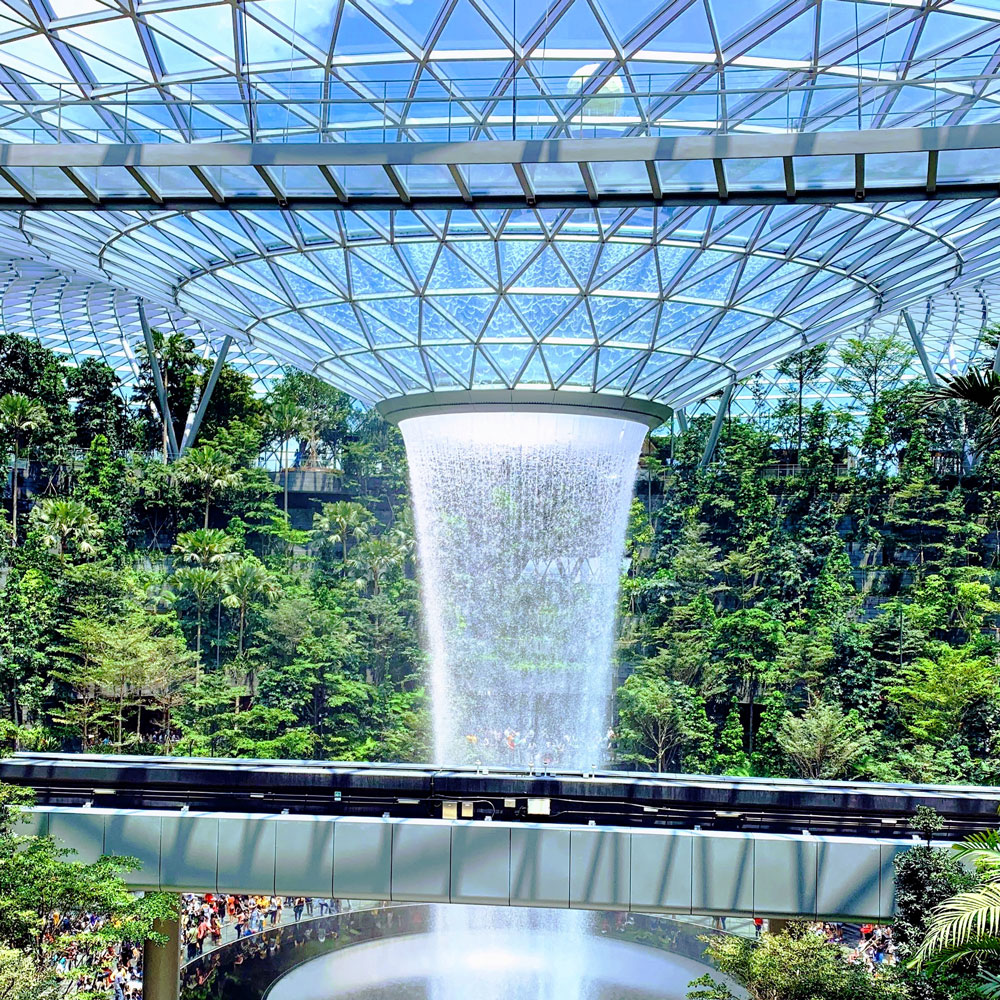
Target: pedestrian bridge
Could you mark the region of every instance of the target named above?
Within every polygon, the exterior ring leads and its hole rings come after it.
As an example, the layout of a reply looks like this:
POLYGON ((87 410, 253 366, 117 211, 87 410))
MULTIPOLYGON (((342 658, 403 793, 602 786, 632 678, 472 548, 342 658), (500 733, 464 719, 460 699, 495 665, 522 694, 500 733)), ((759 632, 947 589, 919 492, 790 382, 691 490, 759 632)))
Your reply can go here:
POLYGON ((25 830, 49 835, 87 861, 104 854, 134 857, 141 866, 126 879, 135 888, 183 892, 251 892, 377 900, 644 911, 657 913, 884 920, 894 913, 893 858, 912 847, 916 809, 931 806, 942 818, 944 842, 995 826, 1000 789, 639 773, 411 765, 21 753, 0 760, 0 780, 33 790, 36 805, 24 813, 25 830))
POLYGON ((894 913, 893 857, 913 846, 912 840, 652 828, 638 829, 547 823, 362 817, 41 806, 24 811, 24 831, 49 835, 87 862, 105 854, 135 857, 141 866, 125 878, 133 888, 185 892, 232 892, 409 901, 675 913, 884 920, 894 913))

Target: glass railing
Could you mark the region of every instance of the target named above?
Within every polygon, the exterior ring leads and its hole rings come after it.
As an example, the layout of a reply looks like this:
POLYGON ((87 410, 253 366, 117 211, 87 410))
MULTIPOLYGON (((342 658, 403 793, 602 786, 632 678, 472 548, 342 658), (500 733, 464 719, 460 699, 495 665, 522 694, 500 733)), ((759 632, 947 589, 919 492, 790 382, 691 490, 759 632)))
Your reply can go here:
POLYGON ((375 142, 521 140, 743 132, 808 132, 1000 121, 1000 76, 981 74, 982 60, 921 60, 897 64, 859 62, 816 66, 791 60, 772 60, 772 66, 727 66, 722 74, 712 62, 695 62, 683 69, 652 73, 595 72, 590 76, 541 76, 524 72, 510 80, 471 76, 450 80, 440 71, 426 73, 416 85, 410 79, 370 80, 344 72, 341 78, 310 83, 259 78, 243 91, 232 81, 157 85, 131 83, 108 85, 36 84, 31 99, 0 99, 0 140, 48 142, 375 142))
MULTIPOLYGON (((432 927, 432 912, 440 907, 429 904, 359 904, 347 911, 283 924, 226 944, 184 965, 181 974, 181 1000, 262 1000, 275 982, 293 967, 322 955, 372 941, 428 932, 432 927)), ((592 933, 667 952, 706 965, 712 964, 704 954, 706 937, 727 933, 754 935, 751 920, 728 921, 733 925, 725 930, 710 926, 712 918, 688 918, 636 913, 609 912, 593 914, 592 933)))

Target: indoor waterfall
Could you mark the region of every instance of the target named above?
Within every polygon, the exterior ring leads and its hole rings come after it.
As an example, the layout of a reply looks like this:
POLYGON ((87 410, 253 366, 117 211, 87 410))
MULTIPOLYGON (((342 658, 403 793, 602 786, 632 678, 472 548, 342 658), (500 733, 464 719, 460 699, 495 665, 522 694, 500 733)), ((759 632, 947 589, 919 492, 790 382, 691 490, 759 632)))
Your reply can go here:
MULTIPOLYGON (((603 763, 607 752, 614 620, 628 512, 645 424, 583 413, 455 411, 401 421, 409 461, 431 675, 435 762, 587 769, 603 763)), ((474 940, 496 958, 475 983, 478 1000, 500 1000, 514 995, 535 1000, 568 1000, 601 995, 599 969, 585 960, 594 943, 585 940, 592 917, 582 912, 443 906, 435 914, 436 948, 443 969, 474 940)), ((458 1000, 469 995, 467 982, 444 976, 431 982, 433 1000, 458 1000)))

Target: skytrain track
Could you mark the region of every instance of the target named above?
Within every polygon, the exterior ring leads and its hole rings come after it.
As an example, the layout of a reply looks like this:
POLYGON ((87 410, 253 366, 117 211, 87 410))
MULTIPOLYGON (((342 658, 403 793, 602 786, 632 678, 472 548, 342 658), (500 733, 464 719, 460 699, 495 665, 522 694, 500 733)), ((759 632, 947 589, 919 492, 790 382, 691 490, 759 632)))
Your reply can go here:
POLYGON ((944 824, 939 836, 950 839, 999 825, 1000 787, 918 785, 603 771, 585 772, 555 769, 455 767, 340 762, 18 753, 0 761, 0 781, 33 789, 37 805, 98 806, 140 810, 185 808, 220 812, 410 817, 548 822, 690 829, 914 837, 916 809, 927 805, 941 814, 944 824))

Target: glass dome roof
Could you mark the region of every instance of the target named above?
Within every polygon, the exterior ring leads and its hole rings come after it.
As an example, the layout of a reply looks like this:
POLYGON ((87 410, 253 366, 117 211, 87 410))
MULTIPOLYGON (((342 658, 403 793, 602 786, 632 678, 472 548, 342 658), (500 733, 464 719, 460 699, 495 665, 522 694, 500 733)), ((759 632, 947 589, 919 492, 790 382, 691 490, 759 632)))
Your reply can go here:
MULTIPOLYGON (((1000 204, 990 199, 875 203, 419 210, 12 211, 0 213, 0 250, 7 262, 0 311, 6 329, 28 329, 55 345, 62 337, 76 353, 101 352, 124 371, 137 330, 136 297, 148 301, 152 324, 190 330, 205 345, 230 332, 247 345, 247 362, 265 379, 279 362, 312 370, 368 403, 399 395, 460 388, 537 387, 617 393, 684 406, 805 346, 894 321, 905 306, 917 315, 949 316, 947 303, 983 295, 1000 250, 994 231, 1000 204)), ((177 0, 38 0, 6 4, 0 20, 0 138, 9 142, 414 142, 592 137, 753 132, 761 135, 1000 122, 1000 3, 857 3, 844 0, 673 0, 624 4, 598 0, 557 0, 548 5, 506 1, 245 0, 197 5, 177 0)), ((927 327, 935 357, 960 366, 974 348, 986 313, 964 310, 927 327)), ((854 156, 814 157, 825 176, 854 176, 854 156)), ((977 157, 957 152, 936 169, 974 179, 977 157)), ((564 185, 558 164, 533 166, 535 189, 564 185)), ((740 161, 752 184, 773 185, 769 164, 740 161)), ((370 183, 391 187, 392 175, 374 166, 370 183)), ((511 179, 486 171, 480 183, 498 188, 511 179)))

